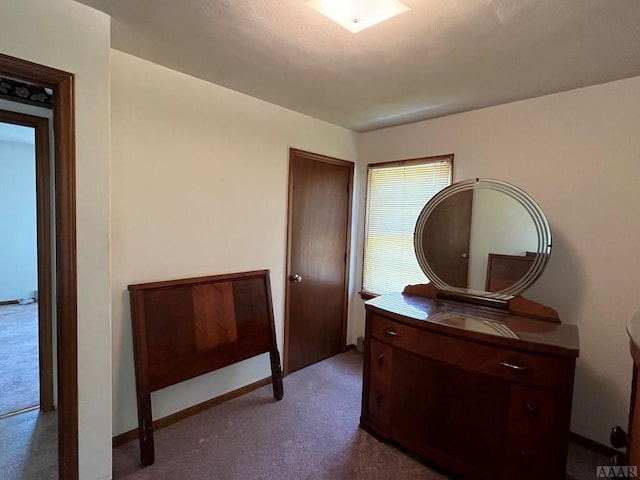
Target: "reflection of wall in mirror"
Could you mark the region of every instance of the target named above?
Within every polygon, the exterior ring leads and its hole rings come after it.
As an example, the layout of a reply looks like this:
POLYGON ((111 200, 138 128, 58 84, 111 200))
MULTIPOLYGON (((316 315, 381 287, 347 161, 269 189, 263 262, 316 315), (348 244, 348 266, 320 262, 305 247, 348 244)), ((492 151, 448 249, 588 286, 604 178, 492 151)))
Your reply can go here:
POLYGON ((469 257, 469 276, 468 289, 485 290, 488 253, 515 255, 525 255, 527 251, 537 252, 538 246, 538 238, 533 220, 523 206, 515 199, 499 191, 479 188, 474 190, 473 209, 471 223, 471 237, 469 257))

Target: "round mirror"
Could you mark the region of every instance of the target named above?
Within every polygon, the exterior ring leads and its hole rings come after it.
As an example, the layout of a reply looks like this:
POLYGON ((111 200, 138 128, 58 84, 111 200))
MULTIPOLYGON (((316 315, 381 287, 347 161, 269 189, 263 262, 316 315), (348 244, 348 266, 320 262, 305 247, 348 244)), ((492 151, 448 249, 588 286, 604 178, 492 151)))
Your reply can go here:
POLYGON ((427 203, 419 215, 414 232, 414 247, 418 263, 429 280, 438 290, 469 296, 507 300, 519 294, 533 284, 542 273, 549 259, 551 248, 551 232, 543 211, 526 192, 506 182, 490 179, 472 179, 456 183, 442 190, 427 203))

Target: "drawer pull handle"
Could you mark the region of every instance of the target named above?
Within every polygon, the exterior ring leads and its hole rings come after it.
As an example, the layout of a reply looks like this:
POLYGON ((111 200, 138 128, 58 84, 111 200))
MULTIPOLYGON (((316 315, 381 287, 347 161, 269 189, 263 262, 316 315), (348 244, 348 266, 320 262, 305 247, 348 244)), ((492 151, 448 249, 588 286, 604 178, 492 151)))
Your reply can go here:
POLYGON ((394 331, 390 329, 386 328, 384 331, 385 334, 395 337, 401 337, 401 335, 394 331))
POLYGON ((375 396, 376 401, 379 407, 381 405, 382 401, 382 394, 380 391, 376 391, 375 396))
POLYGON ((384 357, 383 353, 379 353, 376 359, 378 366, 382 366, 384 358, 384 357))
POLYGON ((519 365, 506 362, 500 362, 500 365, 504 366, 504 367, 519 371, 521 371, 521 372, 526 370, 526 367, 519 365))
POLYGON ((528 410, 530 420, 533 421, 537 416, 537 410, 538 412, 537 406, 533 404, 530 402, 526 402, 526 406, 528 410))

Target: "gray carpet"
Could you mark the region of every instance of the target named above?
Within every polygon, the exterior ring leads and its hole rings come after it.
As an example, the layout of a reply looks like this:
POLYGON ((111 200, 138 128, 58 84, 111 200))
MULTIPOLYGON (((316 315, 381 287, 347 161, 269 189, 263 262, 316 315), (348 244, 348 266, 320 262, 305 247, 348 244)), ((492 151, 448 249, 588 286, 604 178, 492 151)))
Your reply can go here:
POLYGON ((0 360, 0 412, 0 416, 34 406, 39 404, 38 330, 37 303, 25 305, 12 305, 0 306, 0 360))
POLYGON ((361 392, 362 356, 354 352, 347 352, 288 375, 284 381, 285 395, 282 401, 274 402, 269 385, 155 433, 156 459, 154 465, 140 469, 137 441, 115 449, 113 460, 113 479, 214 479, 218 480, 285 479, 418 479, 433 480, 446 478, 392 447, 379 442, 358 427, 361 392))
MULTIPOLYGON (((273 400, 271 386, 265 387, 199 414, 155 433, 156 460, 153 466, 140 468, 137 440, 113 450, 113 479, 214 479, 218 480, 289 479, 368 479, 417 479, 432 480, 449 478, 391 446, 380 442, 358 427, 361 401, 362 354, 350 351, 293 373, 284 379, 285 397, 280 403, 273 400)), ((595 466, 606 464, 606 459, 572 444, 569 456, 568 479, 583 480, 595 478, 595 466)))
POLYGON ((0 480, 53 480, 58 478, 57 471, 57 423, 56 412, 41 413, 38 409, 0 419, 0 480))

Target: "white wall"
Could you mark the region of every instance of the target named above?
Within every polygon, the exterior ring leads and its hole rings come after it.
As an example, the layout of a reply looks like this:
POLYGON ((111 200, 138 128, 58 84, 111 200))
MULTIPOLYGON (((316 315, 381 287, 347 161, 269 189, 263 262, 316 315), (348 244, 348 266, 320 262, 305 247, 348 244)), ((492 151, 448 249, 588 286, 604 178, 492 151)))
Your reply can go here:
POLYGON ((477 290, 484 291, 486 286, 488 259, 490 253, 509 255, 525 255, 527 251, 537 251, 538 245, 538 236, 533 218, 525 208, 515 199, 499 191, 487 189, 474 189, 473 198, 470 237, 468 288, 477 290))
POLYGON ((2 53, 74 73, 75 78, 77 226, 78 304, 79 464, 81 479, 111 478, 111 359, 109 241, 109 49, 109 17, 70 0, 0 0, 0 49, 2 53))
POLYGON ((0 233, 0 301, 17 300, 32 297, 37 289, 36 196, 35 183, 35 147, 34 143, 10 142, 0 140, 0 233))
MULTIPOLYGON (((354 161, 356 157, 356 135, 349 131, 165 68, 112 49, 111 57, 112 93, 112 286, 113 316, 113 434, 118 434, 137 427, 132 340, 127 285, 133 283, 270 268, 277 339, 282 354, 288 164, 289 146, 354 161)), ((257 357, 152 394, 154 418, 160 418, 270 375, 268 356, 257 357)))
MULTIPOLYGON (((636 253, 640 232, 640 114, 640 77, 630 79, 364 134, 359 139, 359 164, 448 153, 455 153, 454 172, 456 181, 477 176, 502 179, 524 188, 541 206, 551 223, 553 248, 549 266, 539 281, 525 296, 552 306, 559 311, 562 321, 579 326, 581 350, 575 382, 572 430, 607 445, 610 428, 615 424, 626 426, 630 394, 631 366, 625 323, 640 306, 640 256, 636 253)), ((351 337, 362 334, 364 314, 361 300, 354 298, 351 337)), ((363 220, 361 212, 358 235, 362 237, 363 220)), ((359 182, 366 181, 361 173, 359 182)))

